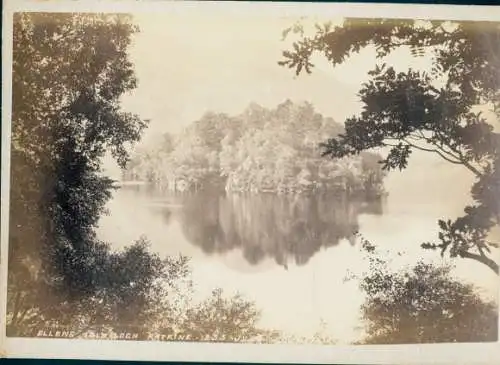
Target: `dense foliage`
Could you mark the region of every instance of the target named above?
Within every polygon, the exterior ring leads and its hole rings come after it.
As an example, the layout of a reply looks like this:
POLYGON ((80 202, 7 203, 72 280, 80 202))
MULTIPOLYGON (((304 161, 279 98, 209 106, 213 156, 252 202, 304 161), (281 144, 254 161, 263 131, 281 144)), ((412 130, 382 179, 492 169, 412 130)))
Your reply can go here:
POLYGON ((394 67, 379 63, 369 74, 369 80, 362 85, 359 96, 363 104, 362 113, 346 120, 344 133, 332 136, 323 146, 323 154, 335 158, 343 158, 377 147, 387 147, 389 152, 382 161, 385 169, 404 169, 407 165, 412 151, 419 150, 435 154, 452 164, 460 165, 471 172, 476 179, 471 189, 473 204, 465 208, 464 215, 453 221, 444 219, 440 221, 439 243, 425 243, 424 247, 441 249, 442 253, 448 251, 451 256, 475 259, 498 273, 498 263, 492 260, 490 250, 498 245, 488 240, 488 232, 499 223, 500 208, 500 136, 495 129, 500 111, 500 79, 498 71, 500 64, 500 27, 498 23, 478 22, 417 21, 377 19, 348 19, 340 26, 317 26, 315 37, 304 36, 303 28, 296 26, 292 29, 300 34, 300 39, 293 44, 294 50, 283 52, 284 59, 280 64, 294 69, 298 74, 304 70, 311 72, 313 65, 310 59, 314 53, 320 53, 335 66, 346 61, 349 56, 367 47, 374 47, 380 60, 397 49, 409 49, 415 57, 424 56, 432 59, 433 67, 430 72, 412 70, 397 71, 394 67), (491 107, 496 114, 493 122, 477 111, 478 106, 491 107))
POLYGON ((336 135, 343 131, 342 126, 314 111, 309 103, 295 104, 287 100, 272 111, 252 103, 242 115, 231 117, 224 114, 207 113, 200 120, 193 123, 177 139, 165 134, 164 143, 153 150, 139 151, 132 160, 125 175, 126 179, 137 179, 154 181, 167 188, 182 191, 203 189, 210 185, 221 186, 228 191, 238 191, 296 193, 315 191, 343 191, 353 193, 365 192, 374 195, 381 195, 383 175, 376 155, 367 152, 359 156, 330 161, 321 158, 319 143, 329 136, 336 135))
MULTIPOLYGON (((157 323, 158 331, 161 340, 193 341, 200 342, 214 341, 219 342, 243 342, 256 341, 263 336, 267 337, 273 335, 278 338, 278 332, 260 329, 258 323, 261 314, 253 302, 247 300, 238 294, 231 297, 224 296, 222 289, 215 289, 210 297, 198 303, 189 303, 185 306, 172 311, 165 311, 157 323)), ((184 293, 182 301, 186 302, 186 294, 184 293)))
POLYGON ((214 290, 211 296, 201 301, 194 301, 193 296, 194 292, 187 258, 183 257, 176 259, 168 258, 162 262, 158 257, 147 252, 148 244, 144 238, 120 255, 109 255, 111 260, 115 259, 116 272, 122 276, 114 282, 115 287, 73 302, 61 302, 52 297, 43 298, 45 308, 57 314, 50 317, 36 308, 29 309, 21 320, 16 316, 17 310, 9 313, 9 335, 66 338, 84 338, 171 341, 215 341, 220 342, 231 341, 259 341, 262 337, 278 341, 282 335, 279 331, 264 330, 259 327, 260 313, 255 304, 239 295, 228 296, 220 289, 214 290), (157 268, 139 267, 133 263, 144 255, 155 258, 157 262, 157 268), (156 270, 153 281, 147 270, 156 270), (131 276, 135 276, 136 281, 128 282, 131 276))
POLYGON ((49 323, 53 320, 63 323, 94 321, 134 321, 147 311, 155 279, 175 274, 176 264, 169 269, 158 257, 149 253, 143 242, 138 242, 122 252, 113 254, 108 244, 97 240, 94 229, 111 193, 111 181, 100 174, 100 158, 109 150, 121 165, 127 161, 126 144, 138 140, 145 125, 137 116, 122 112, 119 106, 120 95, 135 87, 136 81, 126 52, 132 35, 136 30, 127 17, 122 15, 18 13, 14 17, 13 44, 12 127, 8 309, 10 320, 9 335, 21 335, 39 323, 49 323))
MULTIPOLYGON (((239 296, 228 296, 217 290, 202 302, 193 301, 182 289, 189 281, 190 270, 186 257, 162 258, 151 252, 147 239, 141 238, 122 251, 112 250, 111 245, 98 239, 95 230, 99 219, 105 212, 105 205, 112 194, 112 181, 101 174, 101 159, 108 150, 123 168, 128 160, 127 145, 138 141, 146 124, 136 116, 121 111, 119 100, 121 96, 135 87, 136 81, 127 54, 132 35, 137 31, 128 16, 110 14, 18 13, 14 16, 13 47, 12 126, 8 286, 7 305, 7 336, 32 336, 47 337, 221 341, 256 341, 264 336, 276 341, 282 336, 274 331, 260 330, 257 326, 260 314, 253 303, 239 296)), ((161 146, 168 151, 168 137, 161 146)))
POLYGON ((380 253, 376 248, 365 241, 363 245, 368 252, 369 271, 361 277, 360 287, 367 297, 361 309, 362 317, 366 324, 366 337, 360 342, 367 344, 405 344, 420 343, 497 341, 498 333, 498 311, 496 303, 485 301, 472 285, 464 283, 452 277, 449 266, 437 266, 419 262, 413 267, 398 271, 390 270, 387 261, 380 258, 380 253))

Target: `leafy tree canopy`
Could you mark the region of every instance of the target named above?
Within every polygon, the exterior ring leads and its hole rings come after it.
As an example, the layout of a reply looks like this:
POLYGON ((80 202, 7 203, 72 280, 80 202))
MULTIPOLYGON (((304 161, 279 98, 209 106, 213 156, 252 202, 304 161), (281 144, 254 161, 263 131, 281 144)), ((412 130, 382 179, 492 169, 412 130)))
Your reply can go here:
MULTIPOLYGON (((141 241, 121 253, 113 253, 108 244, 98 241, 94 231, 105 205, 111 194, 111 180, 101 175, 101 159, 108 150, 123 167, 127 160, 126 145, 138 141, 146 124, 136 116, 122 111, 119 102, 120 96, 136 87, 136 79, 126 51, 136 30, 127 15, 79 14, 16 13, 14 17, 13 43, 12 125, 9 266, 9 311, 13 329, 28 328, 40 321, 71 321, 62 314, 74 315, 79 312, 89 316, 103 316, 109 305, 127 309, 137 315, 143 310, 154 279, 162 276, 165 268, 160 258, 150 254, 141 241)), ((125 320, 126 315, 120 310, 106 313, 115 315, 125 320)))
POLYGON ((363 193, 373 196, 381 195, 383 191, 382 181, 384 176, 375 154, 365 152, 359 156, 330 161, 321 158, 321 153, 318 144, 329 136, 336 135, 344 130, 342 125, 316 112, 310 103, 297 103, 287 100, 274 108, 268 109, 253 103, 242 113, 234 117, 219 113, 207 113, 187 127, 185 131, 177 137, 174 144, 165 142, 155 148, 137 153, 127 167, 125 177, 153 181, 174 190, 200 190, 210 185, 223 187, 228 191, 238 191, 293 193, 336 191, 363 193))
POLYGON ((381 258, 380 252, 364 239, 363 249, 368 251, 369 271, 360 277, 360 288, 367 297, 361 308, 362 317, 366 324, 366 337, 360 342, 367 344, 396 344, 458 342, 474 342, 497 341, 498 317, 496 304, 483 299, 472 285, 463 283, 452 276, 450 266, 436 266, 421 262, 412 267, 395 272, 388 267, 388 261, 381 258))
POLYGON ((473 259, 485 264, 498 274, 498 263, 491 258, 491 249, 498 245, 488 240, 488 232, 500 221, 500 161, 499 156, 500 136, 495 128, 497 121, 492 122, 477 110, 477 106, 491 106, 498 117, 500 110, 500 79, 498 71, 500 64, 500 24, 491 22, 475 22, 419 21, 380 19, 346 19, 341 26, 318 25, 315 36, 307 37, 299 24, 288 30, 299 34, 299 40, 294 42, 293 49, 283 52, 284 59, 278 64, 294 69, 297 74, 303 71, 312 72, 313 66, 311 58, 314 53, 320 53, 334 66, 343 63, 352 55, 369 46, 374 47, 380 60, 395 50, 406 47, 417 57, 425 56, 432 59, 433 69, 429 72, 411 69, 401 72, 386 64, 377 64, 369 74, 369 80, 363 84, 358 95, 364 105, 361 113, 345 120, 345 132, 322 143, 324 155, 336 158, 352 155, 377 147, 385 147, 390 150, 382 161, 384 169, 404 169, 408 164, 412 151, 419 150, 435 154, 451 164, 461 165, 472 173, 476 179, 470 191, 475 203, 466 207, 463 216, 455 220, 440 220, 440 243, 424 243, 425 248, 439 248, 443 254, 448 251, 451 256, 473 259))

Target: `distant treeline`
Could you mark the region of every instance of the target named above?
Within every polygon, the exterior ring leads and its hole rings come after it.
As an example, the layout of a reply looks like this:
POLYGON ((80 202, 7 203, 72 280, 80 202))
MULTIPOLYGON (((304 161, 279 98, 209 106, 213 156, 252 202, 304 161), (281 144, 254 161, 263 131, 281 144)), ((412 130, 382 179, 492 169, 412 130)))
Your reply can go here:
POLYGON ((123 180, 138 180, 151 182, 169 190, 180 191, 203 190, 209 186, 223 188, 227 191, 256 192, 300 193, 314 191, 342 191, 350 193, 364 192, 379 196, 383 191, 383 172, 379 163, 380 157, 376 154, 365 152, 357 156, 335 160, 322 157, 321 143, 343 132, 344 126, 316 112, 311 104, 287 101, 270 110, 252 103, 241 115, 232 117, 225 114, 209 112, 188 127, 179 135, 164 134, 162 141, 153 147, 136 151, 123 174, 123 180))

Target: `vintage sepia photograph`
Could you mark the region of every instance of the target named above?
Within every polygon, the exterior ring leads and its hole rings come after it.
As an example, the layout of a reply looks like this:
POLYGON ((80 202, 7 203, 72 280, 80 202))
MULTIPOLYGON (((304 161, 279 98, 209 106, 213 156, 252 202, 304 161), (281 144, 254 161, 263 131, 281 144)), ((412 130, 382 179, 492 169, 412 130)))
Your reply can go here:
POLYGON ((206 343, 344 346, 497 343, 500 245, 500 21, 420 17, 345 16, 334 13, 197 11, 193 2, 162 11, 16 11, 11 13, 11 58, 8 119, 3 118, 2 191, 2 258, 5 267, 5 333, 7 339, 96 340, 102 342, 206 343))

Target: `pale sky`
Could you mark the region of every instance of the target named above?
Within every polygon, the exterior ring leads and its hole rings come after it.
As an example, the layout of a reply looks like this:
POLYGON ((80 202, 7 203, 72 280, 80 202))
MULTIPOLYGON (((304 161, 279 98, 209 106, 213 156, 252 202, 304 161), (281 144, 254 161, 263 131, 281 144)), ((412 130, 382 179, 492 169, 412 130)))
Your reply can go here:
MULTIPOLYGON (((252 15, 231 17, 214 14, 202 15, 151 14, 147 13, 133 16, 142 32, 135 36, 131 52, 131 58, 135 64, 139 85, 136 91, 124 98, 123 105, 125 109, 138 113, 141 117, 153 120, 145 137, 146 142, 152 134, 166 131, 177 132, 190 123, 201 117, 205 111, 225 112, 231 114, 239 114, 253 101, 268 107, 274 107, 288 98, 295 101, 310 101, 318 111, 341 122, 359 110, 356 93, 375 63, 374 49, 367 50, 352 58, 348 63, 334 68, 323 59, 318 58, 314 72, 295 77, 294 71, 277 65, 282 51, 288 48, 290 43, 282 40, 282 31, 299 19, 252 15)), ((406 50, 391 57, 404 71, 410 64, 414 67, 428 67, 428 59, 413 59, 406 50)))
MULTIPOLYGON (((178 133, 189 124, 199 119, 206 111, 223 112, 233 115, 240 114, 252 101, 271 109, 286 100, 311 102, 317 111, 340 122, 360 111, 360 104, 356 94, 376 62, 374 48, 369 48, 352 57, 345 63, 334 68, 321 56, 314 57, 315 67, 312 74, 303 73, 297 78, 293 70, 278 65, 283 50, 289 49, 292 38, 282 41, 282 31, 297 22, 301 18, 250 14, 210 13, 202 14, 194 11, 178 13, 135 13, 133 17, 141 32, 135 35, 130 50, 130 57, 135 66, 138 83, 137 89, 123 97, 122 105, 125 110, 136 113, 142 118, 152 120, 140 143, 147 144, 160 134, 166 132, 178 133)), ((413 58, 408 50, 400 49, 385 60, 403 72, 410 68, 430 69, 429 58, 413 58)), ((339 23, 342 18, 307 18, 302 21, 310 35, 314 34, 314 23, 319 22, 339 23)), ((105 171, 118 178, 120 170, 110 157, 105 159, 105 171)))

